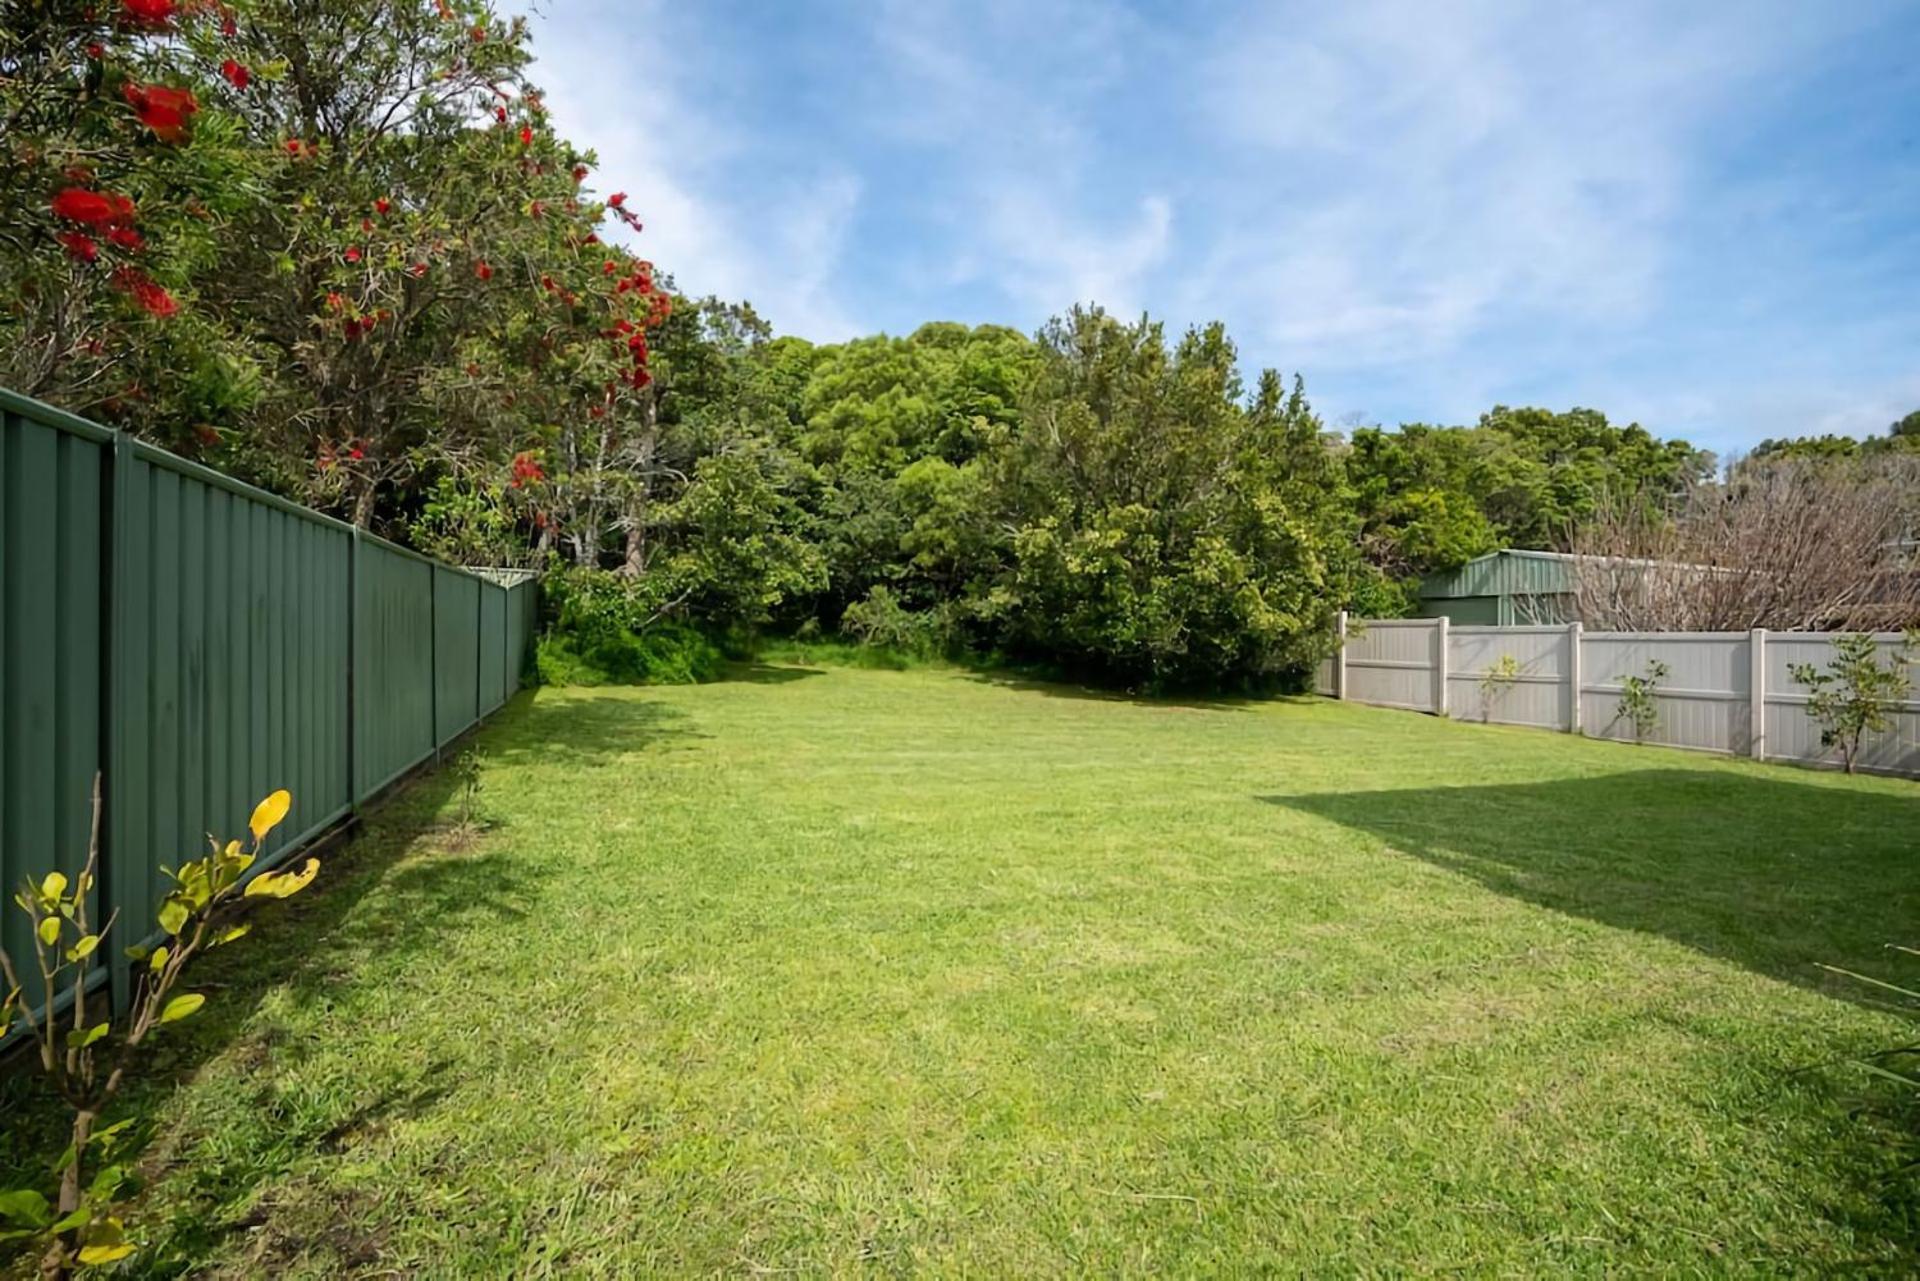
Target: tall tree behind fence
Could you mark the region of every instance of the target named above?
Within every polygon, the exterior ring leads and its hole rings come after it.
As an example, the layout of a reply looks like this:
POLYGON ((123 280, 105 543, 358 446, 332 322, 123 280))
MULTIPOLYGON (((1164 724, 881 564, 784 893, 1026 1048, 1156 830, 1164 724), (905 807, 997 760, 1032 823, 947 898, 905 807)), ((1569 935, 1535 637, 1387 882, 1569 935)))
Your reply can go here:
MULTIPOLYGON (((118 908, 115 955, 150 929, 167 884, 159 869, 203 853, 207 834, 230 832, 266 792, 285 786, 294 794, 293 820, 271 838, 261 865, 276 864, 512 696, 536 620, 535 585, 506 586, 431 560, 93 423, 0 390, 0 881, 9 895, 25 877, 57 868, 74 874, 85 860, 93 776, 102 774, 107 814, 99 919, 118 908)), ((24 914, 0 912, 0 941, 17 957, 31 952, 24 914)), ((117 959, 111 981, 124 997, 128 970, 117 959)))
MULTIPOLYGON (((1619 712, 1625 677, 1644 675, 1653 660, 1667 669, 1653 696, 1658 716, 1644 742, 1801 765, 1834 763, 1807 708, 1807 692, 1791 680, 1790 667, 1802 662, 1824 669, 1833 658, 1832 634, 1800 632, 1585 632, 1581 626, 1458 626, 1446 619, 1346 620, 1343 615, 1343 644, 1316 672, 1315 690, 1326 696, 1471 720, 1560 730, 1631 742, 1634 728, 1619 712)), ((1859 769, 1920 778, 1920 700, 1908 698, 1892 716, 1893 727, 1865 743, 1859 769)), ((1885 657, 1902 643, 1900 633, 1876 635, 1885 657)))

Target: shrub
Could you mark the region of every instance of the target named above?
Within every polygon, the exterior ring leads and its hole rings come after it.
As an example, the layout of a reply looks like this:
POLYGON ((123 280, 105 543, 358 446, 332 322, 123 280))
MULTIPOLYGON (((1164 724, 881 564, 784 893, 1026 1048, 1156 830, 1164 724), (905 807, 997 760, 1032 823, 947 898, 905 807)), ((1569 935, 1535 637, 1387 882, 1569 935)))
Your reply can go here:
POLYGON ((1822 728, 1821 743, 1839 754, 1846 773, 1853 773, 1865 735, 1884 732, 1892 727, 1892 713, 1912 688, 1906 668, 1915 661, 1913 635, 1882 667, 1876 642, 1867 634, 1842 634, 1833 638, 1834 658, 1823 671, 1810 663, 1793 664, 1789 669, 1792 679, 1808 691, 1807 712, 1822 728))
POLYGON ((548 684, 594 686, 612 684, 685 684, 717 679, 726 660, 718 644, 696 628, 666 619, 667 607, 644 582, 601 570, 573 568, 549 573, 544 584, 549 623, 537 646, 536 663, 539 679, 548 684))
POLYGON ((200 953, 235 941, 251 931, 251 922, 236 919, 252 899, 289 897, 306 888, 318 873, 319 861, 309 857, 299 871, 248 874, 266 837, 288 814, 292 796, 280 789, 261 801, 250 818, 251 845, 213 841, 207 856, 164 871, 175 884, 157 910, 162 944, 127 948, 127 956, 140 963, 130 1014, 116 1034, 111 1017, 92 1018, 89 1005, 90 980, 103 937, 115 923, 113 916, 96 928, 90 918, 89 898, 96 884, 100 857, 101 795, 96 775, 91 835, 86 862, 75 880, 55 871, 23 886, 14 901, 31 920, 38 991, 29 996, 12 956, 0 949, 5 992, 0 998, 0 1035, 20 1019, 37 1048, 39 1066, 71 1113, 69 1146, 51 1167, 58 1184, 54 1200, 32 1187, 0 1193, 0 1242, 36 1242, 42 1247, 41 1275, 61 1277, 74 1267, 113 1263, 135 1252, 117 1210, 133 1179, 128 1166, 113 1159, 129 1119, 99 1125, 135 1062, 162 1028, 193 1015, 206 1003, 206 994, 177 991, 186 968, 200 953), (56 1017, 56 1000, 64 990, 71 1000, 67 1014, 56 1017))
POLYGON ((1490 720, 1496 705, 1509 693, 1521 674, 1521 665, 1512 654, 1503 654, 1497 661, 1484 671, 1479 682, 1482 695, 1483 721, 1490 720))
POLYGON ((1642 741, 1656 727, 1658 719, 1658 705, 1655 696, 1660 683, 1670 675, 1670 669, 1665 663, 1657 659, 1648 661, 1644 675, 1629 674, 1622 678, 1622 692, 1612 724, 1624 718, 1630 722, 1636 742, 1642 741))

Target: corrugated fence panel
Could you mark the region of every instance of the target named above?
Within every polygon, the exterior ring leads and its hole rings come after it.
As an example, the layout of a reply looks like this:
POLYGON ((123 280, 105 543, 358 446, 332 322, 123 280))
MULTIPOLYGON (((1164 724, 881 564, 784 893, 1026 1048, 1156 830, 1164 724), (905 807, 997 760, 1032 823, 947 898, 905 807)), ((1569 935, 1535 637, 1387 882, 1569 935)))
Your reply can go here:
POLYGON ((1557 729, 1568 728, 1571 712, 1567 683, 1571 661, 1571 634, 1564 628, 1452 626, 1449 631, 1449 715, 1458 719, 1557 729), (1504 657, 1512 657, 1519 669, 1511 679, 1488 682, 1487 674, 1498 667, 1504 657))
POLYGON ((479 674, 480 582, 471 576, 435 565, 433 572, 436 743, 442 745, 454 739, 479 717, 478 678, 479 674))
MULTIPOLYGON (((1765 758, 1802 761, 1836 759, 1835 752, 1821 743, 1821 728, 1806 712, 1807 689, 1793 681, 1790 670, 1795 664, 1810 663, 1823 670, 1835 657, 1830 637, 1801 633, 1770 633, 1765 642, 1766 715, 1765 758)), ((1857 769, 1920 776, 1920 700, 1910 696, 1892 717, 1892 729, 1864 740, 1857 769)), ((1882 665, 1903 639, 1897 632, 1875 635, 1882 649, 1882 665)))
POLYGON ((505 699, 508 693, 505 674, 507 645, 507 589, 493 583, 483 581, 480 585, 479 658, 479 684, 482 714, 495 710, 505 699))
MULTIPOLYGON (((238 835, 257 800, 278 787, 293 793, 291 817, 270 839, 262 869, 309 841, 369 795, 466 730, 515 691, 535 612, 535 585, 506 589, 355 532, 346 525, 60 411, 0 390, 0 819, 0 885, 58 869, 73 872, 85 861, 93 777, 103 774, 107 821, 102 893, 121 914, 112 964, 117 996, 127 995, 122 946, 150 934, 167 881, 158 870, 202 853, 207 835, 238 835)), ((0 940, 16 958, 32 954, 20 913, 0 912, 0 940)))
POLYGON ((1666 633, 1645 636, 1589 632, 1583 651, 1582 725, 1588 735, 1622 741, 1633 741, 1632 722, 1619 713, 1624 676, 1647 674, 1649 661, 1659 660, 1669 669, 1656 688, 1657 722, 1643 741, 1690 749, 1744 754, 1749 748, 1749 703, 1748 650, 1746 633, 1666 633))
POLYGON ((433 566, 429 562, 363 536, 357 548, 354 677, 356 712, 355 774, 357 799, 369 796, 434 751, 433 566))
POLYGON ((110 797, 113 894, 122 906, 127 942, 147 934, 169 882, 158 869, 204 853, 207 835, 238 836, 259 797, 284 786, 295 798, 289 821, 270 839, 263 865, 270 865, 345 813, 351 801, 346 770, 349 533, 261 499, 158 451, 134 444, 121 449, 117 469, 121 493, 114 626, 120 635, 114 680, 119 704, 110 797))
POLYGON ((1437 622, 1426 620, 1378 620, 1356 625, 1347 642, 1346 670, 1348 686, 1348 700, 1419 711, 1437 711, 1435 686, 1437 622))
POLYGON ((32 947, 25 916, 12 908, 11 895, 24 879, 57 869, 73 874, 85 863, 93 777, 102 764, 100 680, 103 441, 63 431, 0 408, 0 643, 0 707, 4 707, 4 733, 0 733, 0 940, 30 970, 32 947))

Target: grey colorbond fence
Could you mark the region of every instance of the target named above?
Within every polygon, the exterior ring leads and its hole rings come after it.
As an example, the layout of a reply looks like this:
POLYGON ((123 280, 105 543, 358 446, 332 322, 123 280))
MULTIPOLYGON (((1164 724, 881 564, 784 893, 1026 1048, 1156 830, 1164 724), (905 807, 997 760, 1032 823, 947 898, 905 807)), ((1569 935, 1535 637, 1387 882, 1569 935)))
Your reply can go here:
MULTIPOLYGON (((1470 720, 1558 730, 1632 742, 1632 726, 1618 714, 1625 676, 1644 675, 1651 660, 1669 668, 1654 694, 1659 719, 1644 741, 1680 748, 1810 765, 1833 763, 1833 755, 1820 744, 1820 728, 1807 714, 1805 692, 1789 676, 1792 665, 1807 662, 1823 668, 1832 658, 1832 636, 1821 633, 1624 633, 1586 632, 1579 626, 1461 626, 1444 619, 1349 621, 1342 617, 1343 644, 1316 672, 1315 691, 1331 697, 1470 720), (1518 666, 1514 678, 1488 687, 1484 678, 1507 656, 1518 666)), ((1893 728, 1862 747, 1860 770, 1920 778, 1920 700, 1908 699, 1895 714, 1893 728)), ((1888 650, 1902 642, 1899 633, 1875 637, 1888 650)))
MULTIPOLYGON (((257 799, 280 786, 293 792, 291 819, 269 842, 263 868, 279 862, 511 697, 535 623, 535 586, 506 586, 421 556, 85 420, 0 390, 0 881, 8 895, 24 878, 58 868, 72 874, 85 860, 92 780, 100 772, 107 806, 99 918, 118 907, 113 984, 124 997, 127 977, 120 951, 150 928, 168 883, 158 869, 203 854, 207 834, 240 830, 257 799)), ((19 959, 31 952, 24 915, 0 910, 0 941, 19 959)))

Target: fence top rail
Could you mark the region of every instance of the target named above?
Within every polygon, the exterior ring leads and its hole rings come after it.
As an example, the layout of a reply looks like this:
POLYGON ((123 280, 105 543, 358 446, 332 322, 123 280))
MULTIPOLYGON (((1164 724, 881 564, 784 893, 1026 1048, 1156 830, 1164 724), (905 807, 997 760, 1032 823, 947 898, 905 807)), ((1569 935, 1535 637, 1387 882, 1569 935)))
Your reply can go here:
POLYGON ((1686 642, 1746 642, 1751 634, 1747 631, 1727 632, 1647 632, 1585 631, 1583 635, 1587 640, 1644 643, 1686 642))
POLYGON ((1453 635, 1502 635, 1527 634, 1565 636, 1568 631, 1568 625, 1546 625, 1536 624, 1505 626, 1493 625, 1469 625, 1453 624, 1449 630, 1453 635))
POLYGON ((463 567, 443 562, 332 517, 121 432, 45 403, 0 387, 0 411, 9 412, 51 428, 101 444, 123 443, 137 459, 280 511, 347 534, 444 571, 460 574, 483 582, 489 581, 463 567))
POLYGON ((1348 624, 1368 628, 1434 628, 1443 620, 1437 619, 1366 619, 1350 618, 1348 624))

